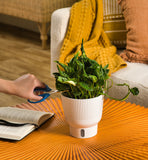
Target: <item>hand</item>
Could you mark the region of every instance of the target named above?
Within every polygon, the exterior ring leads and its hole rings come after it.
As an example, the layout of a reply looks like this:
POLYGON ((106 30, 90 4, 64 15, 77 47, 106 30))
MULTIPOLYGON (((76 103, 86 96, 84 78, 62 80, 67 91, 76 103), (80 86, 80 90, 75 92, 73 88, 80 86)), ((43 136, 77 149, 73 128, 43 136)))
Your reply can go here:
POLYGON ((29 99, 32 100, 37 100, 37 101, 41 99, 43 98, 40 96, 35 95, 34 92, 33 92, 36 87, 40 87, 43 88, 45 87, 44 83, 43 83, 37 79, 34 75, 30 74, 25 74, 27 75, 24 75, 13 81, 14 85, 14 93, 12 93, 23 98, 29 99))

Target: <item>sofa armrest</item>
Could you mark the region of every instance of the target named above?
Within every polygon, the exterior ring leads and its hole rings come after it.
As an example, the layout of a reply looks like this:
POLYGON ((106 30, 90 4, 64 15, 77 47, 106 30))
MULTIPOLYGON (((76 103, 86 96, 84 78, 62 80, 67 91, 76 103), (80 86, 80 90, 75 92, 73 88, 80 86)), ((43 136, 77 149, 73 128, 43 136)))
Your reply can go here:
POLYGON ((51 41, 50 45, 51 44, 50 48, 51 56, 51 74, 57 71, 57 66, 55 62, 54 61, 59 59, 60 52, 66 32, 69 20, 70 14, 70 9, 72 8, 68 7, 70 8, 65 8, 59 9, 53 12, 51 16, 51 41))

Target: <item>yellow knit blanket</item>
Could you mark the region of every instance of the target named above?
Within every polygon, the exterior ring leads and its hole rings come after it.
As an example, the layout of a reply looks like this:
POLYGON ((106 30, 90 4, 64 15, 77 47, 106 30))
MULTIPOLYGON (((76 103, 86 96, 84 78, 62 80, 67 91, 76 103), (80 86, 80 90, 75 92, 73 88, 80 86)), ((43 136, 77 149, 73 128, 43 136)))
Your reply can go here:
POLYGON ((82 39, 84 39, 84 49, 86 53, 87 56, 91 59, 95 60, 104 67, 107 64, 109 64, 110 74, 124 67, 126 67, 126 64, 121 57, 116 54, 116 47, 112 45, 111 44, 108 38, 103 29, 103 4, 102 0, 80 0, 82 1, 76 3, 72 6, 71 11, 70 19, 66 35, 61 50, 60 57, 59 61, 62 63, 66 63, 70 61, 73 56, 80 50, 82 39))

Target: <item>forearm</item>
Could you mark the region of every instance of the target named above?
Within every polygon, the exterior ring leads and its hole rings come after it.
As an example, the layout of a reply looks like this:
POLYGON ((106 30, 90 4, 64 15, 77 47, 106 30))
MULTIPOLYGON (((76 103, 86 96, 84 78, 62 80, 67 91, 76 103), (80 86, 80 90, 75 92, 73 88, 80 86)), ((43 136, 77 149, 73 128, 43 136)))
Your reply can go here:
POLYGON ((13 81, 8 80, 0 79, 0 92, 6 93, 9 94, 15 94, 15 86, 13 81))

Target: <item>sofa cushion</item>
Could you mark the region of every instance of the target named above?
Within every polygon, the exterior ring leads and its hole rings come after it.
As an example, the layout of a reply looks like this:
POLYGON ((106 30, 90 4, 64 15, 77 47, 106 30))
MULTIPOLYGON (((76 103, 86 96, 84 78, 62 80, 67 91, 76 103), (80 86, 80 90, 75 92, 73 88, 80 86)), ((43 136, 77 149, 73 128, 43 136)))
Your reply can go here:
MULTIPOLYGON (((126 83, 130 85, 130 87, 137 87, 139 90, 139 95, 137 96, 133 96, 131 93, 128 99, 126 100, 127 102, 129 101, 133 103, 139 104, 143 106, 148 107, 148 97, 147 99, 148 93, 148 80, 147 82, 148 76, 148 65, 140 63, 133 63, 127 62, 127 67, 112 74, 111 78, 112 78, 115 84, 124 83, 126 83)), ((122 87, 116 86, 115 85, 110 89, 109 94, 112 95, 112 96, 117 98, 121 98, 127 93, 127 89, 126 87, 122 87)))
POLYGON ((104 22, 103 26, 106 33, 113 45, 114 45, 118 48, 125 48, 126 46, 126 35, 127 29, 126 31, 125 21, 122 13, 121 8, 117 1, 118 0, 103 0, 103 4, 104 18, 104 22))
POLYGON ((130 62, 135 62, 144 63, 148 64, 148 23, 148 0, 125 0, 119 0, 119 2, 121 5, 122 9, 125 19, 127 31, 127 43, 126 50, 121 55, 122 58, 130 62))

